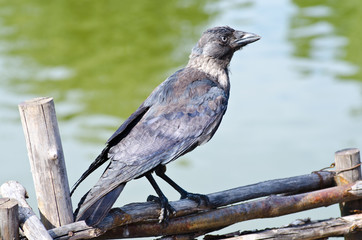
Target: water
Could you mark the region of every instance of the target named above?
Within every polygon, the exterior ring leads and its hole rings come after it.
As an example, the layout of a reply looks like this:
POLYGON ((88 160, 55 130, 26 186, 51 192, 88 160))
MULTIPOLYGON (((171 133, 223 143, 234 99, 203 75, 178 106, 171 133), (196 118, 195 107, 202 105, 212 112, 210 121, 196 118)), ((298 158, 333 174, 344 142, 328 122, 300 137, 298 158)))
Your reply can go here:
MULTIPOLYGON (((238 29, 253 32, 262 36, 261 40, 252 44, 236 54, 230 67, 232 90, 227 113, 216 135, 210 142, 169 165, 168 172, 180 185, 193 192, 208 193, 271 179, 306 174, 330 165, 333 161, 335 151, 345 147, 362 147, 362 101, 361 92, 362 70, 362 57, 360 49, 362 5, 361 1, 286 1, 163 1, 158 4, 150 1, 65 1, 51 2, 40 0, 27 1, 0 1, 0 126, 2 162, 0 173, 1 182, 13 179, 23 184, 29 192, 31 205, 36 208, 35 195, 17 105, 25 100, 40 96, 54 96, 70 184, 74 183, 101 150, 109 136, 139 105, 157 85, 173 72, 186 64, 190 49, 195 44, 203 30, 216 25, 228 25, 238 29)), ((327 207, 272 219, 254 220, 234 225, 220 232, 227 232, 285 225, 298 218, 322 219, 339 216, 338 206, 327 207)), ((129 202, 144 201, 153 191, 145 179, 141 179, 128 184, 116 205, 120 206, 129 202)), ((89 189, 99 176, 101 169, 80 187, 73 200, 74 207, 82 194, 89 189)), ((177 199, 179 195, 161 182, 161 186, 171 201, 177 199)))

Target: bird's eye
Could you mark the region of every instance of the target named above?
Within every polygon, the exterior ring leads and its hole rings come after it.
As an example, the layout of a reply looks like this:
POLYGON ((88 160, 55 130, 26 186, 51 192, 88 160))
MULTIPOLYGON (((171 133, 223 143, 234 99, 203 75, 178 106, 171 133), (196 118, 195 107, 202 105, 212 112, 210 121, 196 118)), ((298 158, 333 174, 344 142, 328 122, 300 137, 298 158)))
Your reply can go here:
POLYGON ((221 38, 222 42, 226 43, 228 40, 229 39, 225 36, 221 36, 221 38))

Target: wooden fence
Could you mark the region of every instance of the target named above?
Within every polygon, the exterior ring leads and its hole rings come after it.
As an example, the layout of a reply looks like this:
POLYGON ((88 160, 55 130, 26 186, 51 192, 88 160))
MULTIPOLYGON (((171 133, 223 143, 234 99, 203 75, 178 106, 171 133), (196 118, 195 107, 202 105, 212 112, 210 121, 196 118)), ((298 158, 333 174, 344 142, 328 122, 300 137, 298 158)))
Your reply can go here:
POLYGON ((119 208, 114 208, 97 227, 87 226, 84 221, 73 222, 73 214, 68 181, 53 100, 49 98, 37 98, 20 104, 19 108, 36 192, 40 219, 35 214, 26 201, 27 195, 26 191, 20 183, 13 181, 6 182, 0 188, 0 239, 18 239, 23 236, 30 239, 112 239, 161 236, 161 239, 191 239, 203 235, 205 239, 314 239, 341 236, 351 240, 362 239, 362 182, 359 149, 344 149, 335 153, 335 170, 322 170, 299 176, 267 181, 210 194, 208 196, 213 207, 199 206, 193 201, 185 199, 171 202, 177 213, 172 215, 167 225, 158 223, 160 211, 158 204, 152 202, 132 203, 119 208), (274 229, 232 233, 224 235, 205 235, 208 233, 242 221, 259 218, 269 218, 329 205, 340 204, 341 218, 313 221, 307 220, 299 221, 288 226, 274 229))

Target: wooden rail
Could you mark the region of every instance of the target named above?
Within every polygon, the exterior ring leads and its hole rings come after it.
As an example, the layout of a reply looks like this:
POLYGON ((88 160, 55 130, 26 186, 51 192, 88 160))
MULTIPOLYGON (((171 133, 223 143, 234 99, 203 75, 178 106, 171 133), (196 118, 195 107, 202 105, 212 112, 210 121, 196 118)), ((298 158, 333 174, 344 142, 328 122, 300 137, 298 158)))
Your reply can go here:
POLYGON ((111 239, 159 236, 163 239, 177 238, 182 239, 190 239, 241 221, 258 218, 274 217, 318 207, 334 204, 340 204, 342 218, 314 222, 308 221, 302 223, 297 226, 292 225, 284 228, 247 233, 235 233, 231 235, 213 236, 207 235, 204 239, 262 239, 266 236, 270 239, 308 239, 342 235, 349 240, 361 239, 362 223, 362 188, 360 158, 358 149, 347 149, 336 152, 335 157, 336 171, 317 171, 310 174, 294 177, 267 181, 210 194, 208 196, 214 208, 199 206, 194 202, 187 199, 171 202, 177 213, 171 216, 167 225, 158 223, 159 207, 156 203, 150 202, 129 204, 120 208, 114 208, 98 226, 92 227, 86 225, 84 221, 73 223, 72 208, 64 159, 53 100, 49 98, 37 98, 20 104, 19 108, 26 140, 29 158, 37 197, 41 220, 37 217, 26 201, 26 191, 19 183, 12 181, 3 184, 0 188, 2 199, 0 199, 0 239, 19 239, 19 225, 22 232, 28 239, 111 239), (325 224, 336 224, 334 228, 324 228, 325 224))

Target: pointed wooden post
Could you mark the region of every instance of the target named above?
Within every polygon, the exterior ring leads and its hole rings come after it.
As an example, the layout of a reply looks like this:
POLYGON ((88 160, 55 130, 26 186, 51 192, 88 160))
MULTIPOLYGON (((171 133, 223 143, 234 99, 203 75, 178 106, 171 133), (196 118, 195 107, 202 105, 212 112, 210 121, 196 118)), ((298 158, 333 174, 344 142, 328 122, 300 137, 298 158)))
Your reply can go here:
MULTIPOLYGON (((360 153, 359 149, 355 148, 351 148, 349 149, 345 149, 335 152, 335 161, 337 176, 336 174, 336 179, 337 185, 342 185, 352 183, 362 179, 361 168, 360 153)), ((350 215, 362 212, 362 199, 346 202, 340 203, 340 207, 341 215, 344 216, 350 215)), ((362 232, 351 232, 345 236, 345 239, 350 240, 355 240, 362 239, 362 232)))
POLYGON ((47 229, 61 226, 73 222, 72 206, 71 201, 68 181, 61 142, 53 100, 52 98, 36 98, 19 104, 19 109, 26 141, 29 159, 34 182, 41 219, 42 223, 46 226, 47 229))

